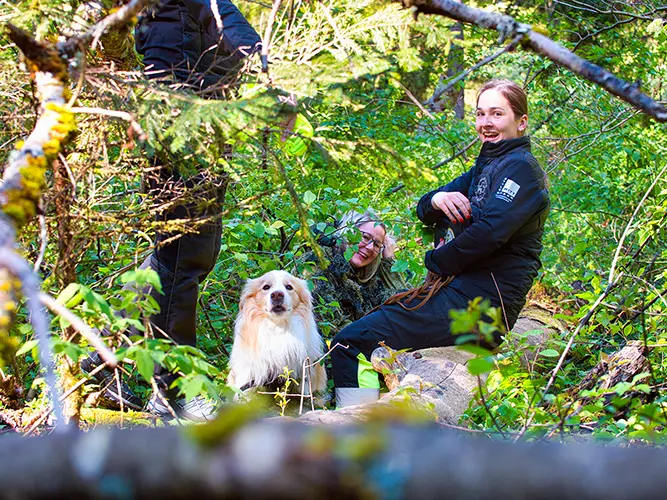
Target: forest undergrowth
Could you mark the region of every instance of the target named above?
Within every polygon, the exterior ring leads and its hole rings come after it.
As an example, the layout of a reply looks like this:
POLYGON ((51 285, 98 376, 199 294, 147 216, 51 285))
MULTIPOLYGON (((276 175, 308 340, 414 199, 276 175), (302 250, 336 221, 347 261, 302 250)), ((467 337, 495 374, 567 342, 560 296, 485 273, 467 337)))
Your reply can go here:
MULTIPOLYGON (((476 399, 464 417, 465 426, 495 437, 539 439, 593 437, 597 439, 662 441, 667 423, 667 289, 667 197, 665 128, 616 98, 541 57, 519 50, 477 70, 465 80, 466 116, 460 121, 452 110, 430 111, 421 106, 447 68, 452 22, 423 15, 416 21, 397 5, 339 0, 328 4, 296 1, 280 10, 274 24, 269 75, 254 60, 224 99, 211 99, 144 81, 133 50, 119 50, 109 38, 79 61, 70 85, 78 97, 77 131, 49 173, 41 214, 21 230, 20 252, 36 266, 45 290, 101 332, 122 360, 122 373, 139 396, 146 399, 154 386, 153 369, 157 363, 184 373, 178 384, 185 395, 231 396, 224 383, 239 295, 245 280, 279 268, 304 276, 309 273, 300 257, 311 247, 307 227, 325 224, 351 209, 374 208, 399 242, 394 270, 410 273, 413 286, 423 280, 423 254, 432 244, 413 212, 420 196, 470 168, 479 148, 472 125, 476 89, 489 78, 506 77, 526 84, 534 153, 549 176, 552 210, 545 229, 542 270, 527 302, 545 309, 561 330, 528 367, 521 362, 521 342, 509 344, 488 359, 483 401, 476 399), (222 248, 216 266, 200 290, 197 348, 175 347, 153 337, 147 317, 156 310, 154 299, 139 290, 147 285, 160 286, 153 272, 136 270, 150 252, 154 230, 193 230, 181 221, 155 222, 156 206, 146 192, 146 173, 157 155, 168 158, 186 173, 200 172, 228 183, 223 206, 222 248), (642 371, 607 388, 581 385, 592 369, 632 342, 641 343, 647 362, 642 371), (284 129, 296 116, 312 125, 287 136, 284 129), (296 107, 278 98, 291 93, 297 98, 296 107), (103 110, 123 111, 129 115, 110 115, 103 110)), ((634 2, 632 20, 610 29, 617 20, 585 9, 544 8, 539 1, 506 6, 506 12, 533 24, 547 24, 553 38, 634 82, 658 98, 663 95, 667 31, 652 2, 634 2)), ((0 432, 13 427, 26 431, 44 414, 47 405, 32 330, 22 307, 10 335, 12 347, 0 352, 0 432)), ((19 64, 17 50, 4 39, 0 77, 0 159, 3 163, 36 122, 35 98, 28 74, 19 64)), ((49 1, 0 7, 3 18, 52 40, 75 18, 78 2, 49 1)), ((61 316, 51 323, 56 352, 73 366, 91 349, 61 316)), ((497 50, 495 34, 467 27, 462 42, 466 68, 497 50)), ((239 2, 257 28, 266 26, 269 11, 259 4, 239 2)), ((325 339, 334 336, 328 319, 336 304, 316 304, 325 339)), ((90 382, 82 385, 81 405, 96 407, 100 389, 90 382)), ((477 2, 490 9, 495 2, 477 2)))

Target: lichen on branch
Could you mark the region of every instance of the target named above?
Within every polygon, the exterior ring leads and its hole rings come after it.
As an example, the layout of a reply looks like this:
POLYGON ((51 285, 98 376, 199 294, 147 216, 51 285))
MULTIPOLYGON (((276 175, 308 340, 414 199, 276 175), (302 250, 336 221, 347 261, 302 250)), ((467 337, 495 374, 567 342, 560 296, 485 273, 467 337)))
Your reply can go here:
POLYGON ((5 214, 10 217, 16 227, 20 227, 33 217, 37 212, 40 197, 46 186, 45 174, 49 164, 61 150, 70 133, 76 128, 73 116, 66 108, 68 95, 66 67, 55 48, 35 40, 26 32, 9 24, 9 36, 22 52, 35 83, 37 95, 40 102, 40 115, 34 128, 26 140, 17 144, 15 152, 11 155, 0 186, 0 203, 5 214))

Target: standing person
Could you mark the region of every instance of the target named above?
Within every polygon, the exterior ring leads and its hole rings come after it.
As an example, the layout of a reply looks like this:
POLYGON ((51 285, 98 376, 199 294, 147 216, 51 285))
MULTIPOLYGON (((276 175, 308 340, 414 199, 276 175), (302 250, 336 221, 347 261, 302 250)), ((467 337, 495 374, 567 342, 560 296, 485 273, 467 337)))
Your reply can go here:
MULTIPOLYGON (((165 336, 177 344, 196 346, 196 310, 199 285, 213 268, 221 246, 221 209, 227 183, 226 177, 208 172, 205 165, 196 165, 201 171, 192 177, 181 176, 177 166, 184 160, 157 154, 151 160, 153 168, 148 180, 149 192, 159 209, 157 216, 159 222, 184 221, 196 229, 185 233, 157 231, 153 253, 140 267, 154 269, 160 277, 163 293, 150 291, 160 307, 160 312, 150 318, 156 337, 165 336)), ((146 76, 189 90, 193 90, 210 96, 223 95, 245 58, 260 49, 261 38, 230 0, 166 0, 143 13, 135 31, 136 49, 143 57, 146 76)), ((160 416, 170 417, 172 408, 178 416, 193 420, 206 420, 214 415, 215 406, 200 396, 188 401, 178 397, 178 391, 172 386, 178 375, 159 367, 155 372, 159 391, 152 396, 146 409, 160 416)), ((114 383, 108 384, 109 373, 104 370, 100 376, 106 384, 106 394, 114 401, 122 400, 127 406, 136 407, 137 399, 123 382, 119 394, 114 383)), ((96 353, 82 362, 82 370, 89 371, 101 361, 96 353)))
MULTIPOLYGON (((222 225, 220 215, 226 187, 227 179, 204 171, 190 179, 182 178, 175 166, 165 159, 156 157, 153 162, 158 173, 148 183, 157 202, 162 202, 183 193, 184 200, 156 216, 161 221, 205 218, 209 220, 195 231, 179 235, 157 232, 155 247, 148 264, 160 277, 164 294, 152 293, 160 307, 160 312, 151 318, 157 336, 161 333, 178 344, 196 346, 196 311, 199 285, 213 268, 220 250, 222 225)), ((211 91, 222 88, 232 78, 246 56, 259 50, 262 39, 230 0, 166 0, 144 14, 136 29, 136 49, 142 55, 147 76, 181 84, 187 88, 211 91)), ((194 420, 208 419, 214 412, 213 405, 201 397, 188 401, 177 397, 177 390, 171 387, 178 375, 159 368, 156 374, 160 394, 154 394, 147 408, 154 413, 166 416, 171 413, 165 402, 180 416, 194 420)))
MULTIPOLYGON (((445 220, 455 230, 450 241, 442 240, 436 249, 425 253, 425 268, 438 277, 454 277, 448 285, 436 288, 430 299, 420 304, 418 298, 406 304, 395 303, 386 305, 342 330, 332 341, 349 347, 332 351, 332 364, 337 407, 366 403, 379 398, 379 380, 369 361, 371 354, 381 340, 394 349, 417 349, 454 345, 455 337, 450 331, 449 310, 466 308, 469 301, 477 297, 488 299, 492 305, 503 309, 508 328, 514 325, 540 267, 543 229, 550 205, 545 174, 531 153, 529 136, 525 136, 528 120, 527 96, 522 88, 509 80, 493 80, 483 85, 477 97, 476 128, 482 147, 474 167, 448 184, 423 196, 417 206, 417 215, 423 223, 442 227, 445 220)), ((496 344, 501 340, 498 334, 494 340, 496 344)))

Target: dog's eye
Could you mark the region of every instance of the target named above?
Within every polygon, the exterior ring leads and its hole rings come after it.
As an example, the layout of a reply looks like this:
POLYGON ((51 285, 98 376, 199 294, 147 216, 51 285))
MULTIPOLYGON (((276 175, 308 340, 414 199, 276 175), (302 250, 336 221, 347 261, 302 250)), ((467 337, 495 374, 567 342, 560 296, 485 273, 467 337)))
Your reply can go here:
POLYGON ((263 290, 268 290, 272 287, 268 284, 267 284, 263 286, 263 290))
POLYGON ((293 290, 293 289, 292 285, 288 284, 284 287, 288 290, 293 290))

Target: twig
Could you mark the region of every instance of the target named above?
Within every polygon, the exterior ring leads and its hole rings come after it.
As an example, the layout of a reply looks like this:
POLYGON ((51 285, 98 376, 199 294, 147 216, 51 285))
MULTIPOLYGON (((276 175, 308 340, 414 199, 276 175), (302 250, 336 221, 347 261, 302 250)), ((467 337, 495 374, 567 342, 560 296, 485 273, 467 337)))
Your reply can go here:
POLYGON ((126 24, 130 23, 140 12, 144 7, 148 7, 158 3, 158 0, 131 0, 127 4, 121 7, 113 13, 107 16, 94 25, 83 34, 78 36, 71 37, 65 41, 56 45, 57 49, 66 56, 71 57, 82 48, 88 46, 95 47, 97 40, 112 28, 119 28, 126 24))
POLYGON ((451 89, 460 81, 467 77, 470 73, 495 60, 503 54, 514 50, 524 37, 523 33, 516 35, 512 41, 501 50, 489 56, 462 72, 451 80, 445 85, 436 89, 433 94, 424 104, 428 106, 434 105, 436 100, 451 89))
POLYGON ((306 363, 310 361, 309 357, 305 358, 302 365, 302 383, 301 387, 299 416, 301 415, 303 410, 303 401, 305 397, 310 398, 311 404, 311 409, 314 410, 314 397, 312 389, 312 383, 310 375, 310 368, 318 364, 329 355, 332 351, 338 347, 348 349, 349 346, 337 343, 313 363, 306 363), (304 395, 305 379, 306 372, 308 372, 308 395, 304 395))
POLYGON ((667 110, 663 105, 642 92, 637 84, 627 82, 601 67, 582 58, 545 36, 533 30, 529 25, 521 23, 509 16, 474 8, 454 0, 397 0, 406 7, 415 7, 417 13, 434 14, 442 15, 461 22, 497 30, 503 38, 509 35, 523 34, 522 46, 553 61, 585 79, 601 87, 608 92, 624 100, 660 122, 667 122, 667 110))
POLYGON ((476 136, 472 141, 467 144, 464 148, 458 151, 448 158, 439 162, 431 168, 433 169, 437 169, 452 161, 462 155, 463 155, 479 140, 476 136))
POLYGON ((140 141, 146 141, 147 136, 143 129, 130 113, 122 111, 109 110, 101 108, 77 107, 73 107, 68 110, 73 113, 77 113, 94 114, 118 118, 129 122, 132 130, 140 141))
POLYGON ((34 273, 30 265, 22 258, 9 248, 3 247, 0 251, 0 263, 20 280, 23 293, 27 299, 27 303, 34 334, 38 341, 40 363, 45 370, 45 380, 51 398, 56 419, 55 432, 63 432, 67 430, 67 425, 64 419, 64 412, 58 397, 57 381, 49 332, 49 323, 44 310, 40 305, 40 283, 38 278, 34 273))
MULTIPOLYGON (((84 375, 87 375, 74 385, 60 397, 61 404, 73 393, 92 378, 95 375, 109 366, 105 363, 102 363, 89 372, 84 375)), ((53 409, 49 408, 37 420, 23 435, 24 437, 28 437, 51 413, 53 409)))
POLYGON ((38 256, 34 263, 33 270, 36 272, 38 272, 44 259, 48 241, 48 235, 46 221, 44 214, 39 214, 40 236, 40 247, 38 256))
POLYGON ((180 425, 182 425, 179 419, 172 406, 163 394, 161 390, 159 389, 155 380, 155 377, 151 377, 150 383, 153 390, 153 396, 156 397, 166 406, 170 413, 178 423, 180 425))
POLYGON ((399 84, 410 100, 429 118, 436 121, 436 117, 427 109, 419 101, 405 85, 399 80, 395 78, 391 78, 399 84))
POLYGON ((72 326, 76 330, 97 350, 101 357, 109 367, 114 368, 118 365, 116 356, 106 345, 96 333, 77 316, 64 306, 58 302, 46 293, 40 292, 39 297, 40 302, 49 308, 53 313, 62 317, 68 321, 72 326))
POLYGON ((501 309, 503 313, 506 328, 508 333, 510 331, 510 327, 503 301, 501 293, 498 286, 493 272, 491 272, 491 276, 493 280, 496 289, 500 300, 501 305, 501 309))
POLYGON ((263 72, 268 74, 268 56, 271 40, 273 24, 275 21, 276 16, 282 0, 274 0, 271 12, 270 12, 263 38, 262 43, 262 48, 260 58, 261 63, 263 72))
MULTIPOLYGON (((614 282, 610 282, 606 288, 591 307, 587 313, 580 321, 571 336, 557 363, 547 384, 545 387, 539 400, 535 406, 539 407, 555 380, 556 376, 560 369, 576 337, 593 315, 595 311, 605 298, 612 290, 623 275, 621 272, 614 282)), ((517 437, 516 436, 515 442, 519 440, 524 435, 536 414, 538 410, 534 410, 530 416, 517 437)))
POLYGON ((211 9, 216 22, 218 34, 222 37, 224 28, 224 25, 222 21, 217 2, 217 0, 212 0, 210 3, 211 9))
POLYGON ((488 406, 485 398, 483 392, 484 392, 482 386, 481 379, 479 375, 477 375, 478 388, 481 400, 484 407, 487 413, 490 417, 494 425, 503 438, 506 439, 506 436, 496 419, 495 416, 488 406))
POLYGON ((201 295, 198 300, 201 308, 208 323, 211 330, 213 331, 220 342, 216 347, 221 355, 225 355, 228 357, 230 356, 229 352, 222 342, 222 340, 217 330, 213 325, 207 310, 204 304, 201 295))
POLYGON ((630 232, 630 228, 634 219, 657 183, 658 181, 662 180, 662 176, 667 169, 667 163, 658 174, 645 193, 643 197, 635 209, 626 226, 617 246, 611 266, 608 281, 611 283, 614 277, 614 273, 617 262, 625 239, 630 232))

